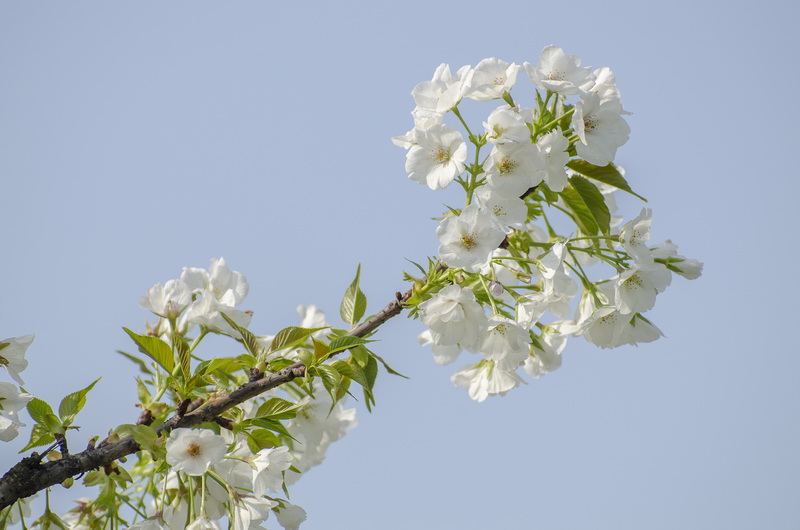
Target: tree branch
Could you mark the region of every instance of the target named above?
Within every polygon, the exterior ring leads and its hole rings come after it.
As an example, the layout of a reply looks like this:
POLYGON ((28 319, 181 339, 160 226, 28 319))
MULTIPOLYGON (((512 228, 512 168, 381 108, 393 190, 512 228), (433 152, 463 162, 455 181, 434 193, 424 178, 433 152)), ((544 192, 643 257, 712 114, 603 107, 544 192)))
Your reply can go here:
MULTIPOLYGON (((46 488, 63 482, 69 478, 110 464, 119 458, 138 452, 141 448, 132 437, 128 436, 116 442, 95 448, 89 448, 80 453, 68 455, 59 460, 42 463, 43 456, 35 453, 16 464, 0 479, 0 511, 22 498, 28 497, 46 488)), ((159 433, 168 433, 175 428, 190 427, 213 421, 226 411, 271 389, 305 375, 306 366, 299 362, 271 374, 244 384, 226 396, 219 397, 192 411, 184 414, 177 413, 154 429, 159 433)), ((372 317, 349 332, 351 336, 364 337, 401 312, 405 302, 414 294, 411 289, 404 294, 397 293, 397 298, 372 317)))

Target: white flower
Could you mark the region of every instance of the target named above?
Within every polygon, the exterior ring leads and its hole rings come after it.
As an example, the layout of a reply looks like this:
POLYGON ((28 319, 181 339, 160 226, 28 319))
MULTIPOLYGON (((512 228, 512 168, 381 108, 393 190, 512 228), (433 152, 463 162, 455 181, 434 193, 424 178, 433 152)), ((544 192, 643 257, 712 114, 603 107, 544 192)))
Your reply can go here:
POLYGON ((511 64, 496 58, 488 58, 481 61, 473 70, 470 82, 469 87, 465 92, 464 97, 478 101, 484 102, 494 99, 501 98, 504 92, 508 92, 515 83, 520 66, 515 64, 511 64))
POLYGON ((616 307, 614 289, 608 284, 601 284, 599 288, 599 295, 607 300, 608 305, 598 306, 591 296, 586 296, 581 304, 578 314, 576 335, 583 335, 586 340, 595 345, 602 348, 614 348, 626 344, 635 345, 641 342, 651 342, 663 336, 662 332, 654 325, 637 313, 623 315, 616 307))
POLYGON ((443 115, 455 106, 462 99, 466 84, 471 76, 471 70, 469 66, 464 66, 457 71, 456 76, 452 76, 449 65, 443 63, 436 70, 431 81, 425 81, 417 85, 411 92, 417 106, 417 111, 423 115, 443 115))
POLYGON ((626 143, 630 134, 630 128, 614 104, 609 102, 602 102, 599 95, 595 93, 581 94, 582 101, 576 103, 571 123, 580 140, 575 146, 579 156, 594 165, 605 166, 614 159, 617 149, 626 143))
POLYGON ((690 280, 696 279, 702 275, 703 263, 695 259, 687 258, 677 254, 677 246, 670 239, 654 247, 651 251, 653 258, 664 259, 667 263, 666 265, 668 269, 690 280))
MULTIPOLYGON (((303 472, 321 463, 330 444, 339 439, 357 425, 355 408, 345 409, 342 400, 332 407, 332 401, 327 392, 321 391, 315 394, 315 399, 309 399, 298 409, 297 416, 288 422, 286 426, 292 437, 298 440, 292 450, 296 459, 293 466, 303 472)), ((286 483, 290 485, 301 477, 297 473, 286 471, 286 483)))
POLYGON ((435 362, 440 365, 446 365, 451 363, 456 360, 462 350, 460 346, 454 345, 445 346, 434 343, 430 329, 427 329, 418 335, 418 341, 421 346, 431 346, 435 362))
POLYGON ((139 304, 143 308, 150 311, 163 318, 176 317, 191 303, 191 290, 187 284, 181 280, 168 280, 165 285, 157 284, 147 290, 147 296, 140 298, 139 304))
POLYGON ((221 461, 225 455, 227 448, 224 439, 220 436, 207 429, 193 429, 179 428, 172 431, 166 443, 167 454, 166 458, 167 462, 174 470, 195 476, 203 475, 211 466, 221 461))
POLYGON ((433 343, 443 346, 457 346, 475 352, 481 345, 488 323, 484 310, 476 300, 472 291, 454 284, 445 287, 430 299, 422 303, 419 307, 422 314, 422 322, 430 328, 433 343))
POLYGON ((253 471, 253 493, 258 496, 263 495, 266 490, 279 491, 283 483, 283 473, 292 466, 294 459, 293 455, 289 451, 288 447, 281 446, 273 448, 261 450, 252 460, 255 467, 253 471))
POLYGON ((211 520, 204 516, 197 519, 188 526, 187 525, 186 530, 220 530, 219 526, 216 522, 211 520))
POLYGON ((464 209, 459 216, 448 216, 441 223, 436 231, 440 244, 438 251, 443 262, 451 268, 462 268, 468 272, 477 272, 489 262, 492 252, 498 247, 505 237, 503 228, 492 214, 473 203, 464 209))
POLYGON ((224 258, 211 259, 212 263, 208 271, 197 268, 184 268, 182 273, 181 278, 193 293, 205 293, 210 291, 220 303, 230 306, 238 306, 248 294, 249 285, 245 277, 240 273, 229 269, 224 258))
POLYGON ((247 530, 253 527, 254 524, 267 519, 272 508, 278 506, 278 502, 258 496, 244 495, 237 495, 234 497, 233 508, 234 513, 233 520, 233 530, 247 530))
POLYGON ((527 331, 514 321, 503 317, 493 317, 489 322, 489 326, 480 349, 481 353, 485 359, 494 361, 496 368, 505 371, 514 371, 528 357, 531 343, 530 337, 527 331))
POLYGON ((557 192, 563 191, 568 181, 568 177, 565 166, 569 159, 569 154, 566 152, 569 146, 569 142, 563 135, 559 127, 542 136, 537 142, 543 161, 543 166, 539 171, 541 175, 536 177, 539 181, 543 180, 552 191, 557 192))
POLYGON ((615 76, 609 67, 603 67, 594 71, 595 85, 588 91, 599 94, 601 103, 613 105, 611 108, 616 109, 621 114, 631 114, 623 109, 620 93, 616 85, 615 76))
POLYGON ((523 64, 532 82, 539 87, 548 91, 566 95, 574 95, 589 89, 594 84, 594 77, 589 67, 580 67, 580 59, 575 56, 567 56, 560 47, 550 45, 544 48, 536 67, 529 63, 523 64))
POLYGON ((305 511, 302 507, 283 501, 284 507, 275 509, 277 520, 285 530, 298 530, 302 522, 303 522, 308 518, 305 511))
POLYGON ((451 381, 454 385, 467 389, 470 398, 478 402, 482 402, 490 395, 503 395, 509 390, 524 382, 521 377, 512 371, 505 371, 495 367, 495 362, 484 360, 473 366, 462 370, 456 373, 451 377, 451 381))
POLYGON ((5 366, 12 378, 21 385, 25 383, 19 374, 28 366, 28 362, 24 357, 27 349, 34 340, 35 335, 31 334, 25 336, 8 338, 0 341, 0 365, 5 366))
POLYGON ((11 383, 4 382, 0 382, 0 441, 10 441, 18 436, 20 427, 26 426, 19 419, 17 412, 23 409, 26 405, 34 396, 19 391, 17 387, 11 383))
POLYGON ((232 306, 219 302, 213 294, 208 291, 203 291, 200 299, 195 301, 184 314, 182 318, 182 322, 205 326, 212 330, 219 331, 238 338, 240 335, 222 316, 223 312, 240 327, 247 327, 251 319, 251 315, 243 311, 237 310, 232 306))
MULTIPOLYGON (((298 305, 296 309, 297 312, 301 318, 300 327, 309 329, 320 328, 329 328, 330 324, 326 320, 325 313, 312 303, 311 305, 298 305)), ((330 336, 331 330, 329 329, 322 329, 311 334, 313 338, 320 339, 330 336)))
POLYGON ((635 265, 631 268, 620 273, 614 280, 616 307, 622 314, 639 313, 647 311, 653 307, 655 303, 656 295, 664 291, 671 281, 671 272, 659 264, 646 264, 644 265, 635 265))
POLYGON ((435 125, 424 131, 417 131, 415 138, 417 143, 408 150, 405 168, 409 178, 419 183, 428 185, 430 189, 435 190, 445 188, 459 175, 464 171, 467 154, 467 147, 460 133, 446 124, 435 125))
POLYGON ((653 258, 649 249, 646 244, 650 237, 650 228, 652 220, 652 211, 644 207, 640 214, 635 218, 624 225, 620 231, 619 240, 625 251, 636 261, 640 263, 648 263, 652 262, 653 258))
POLYGON ((504 192, 492 186, 481 186, 475 193, 478 205, 482 208, 492 213, 500 224, 505 227, 509 227, 519 229, 523 229, 527 220, 528 210, 526 203, 516 194, 504 192))
POLYGON ((487 136, 487 141, 493 144, 497 144, 510 142, 525 143, 529 143, 531 133, 526 121, 532 121, 532 111, 529 109, 521 110, 517 107, 512 108, 505 106, 496 109, 488 116, 487 121, 483 123, 487 136), (529 120, 524 116, 528 115, 529 120))
POLYGON ((534 343, 531 349, 531 355, 525 360, 524 367, 525 371, 534 378, 539 378, 544 375, 559 368, 562 360, 561 353, 566 345, 567 339, 567 335, 559 333, 544 333, 539 341, 539 344, 534 343))
MULTIPOLYGON (((544 298, 536 296, 530 298, 537 304, 545 303, 547 309, 556 316, 563 317, 570 313, 569 301, 577 294, 578 288, 574 279, 569 276, 564 264, 567 253, 566 245, 560 241, 553 244, 550 251, 538 259, 538 266, 543 279, 543 286, 542 291, 544 298)), ((527 321, 523 320, 523 326, 527 325, 527 321)), ((531 310, 532 314, 536 311, 531 310)))
POLYGON ((499 189, 506 193, 521 196, 530 188, 540 183, 544 175, 541 171, 544 167, 544 161, 538 144, 525 143, 509 143, 497 144, 492 150, 484 167, 487 180, 492 187, 499 189))

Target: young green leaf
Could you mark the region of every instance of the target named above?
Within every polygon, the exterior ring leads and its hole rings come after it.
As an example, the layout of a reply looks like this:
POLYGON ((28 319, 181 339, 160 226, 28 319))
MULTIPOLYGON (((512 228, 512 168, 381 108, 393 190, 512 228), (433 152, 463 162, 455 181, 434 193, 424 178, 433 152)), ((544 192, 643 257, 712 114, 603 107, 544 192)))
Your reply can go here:
POLYGON ((23 453, 33 448, 51 444, 55 441, 54 437, 44 425, 36 424, 32 428, 30 439, 28 443, 19 453, 23 453))
POLYGON ((175 364, 171 347, 167 343, 156 337, 145 336, 139 335, 126 328, 122 328, 132 339, 137 345, 140 351, 147 355, 171 374, 175 368, 175 364))
POLYGON ((360 289, 360 265, 359 263, 356 275, 353 281, 346 291, 340 307, 340 314, 343 321, 354 325, 360 321, 366 311, 367 301, 366 297, 360 289))
POLYGON ((273 340, 269 350, 270 353, 291 347, 302 342, 310 335, 315 332, 326 328, 315 328, 287 327, 278 332, 278 333, 273 340))
POLYGON ((33 398, 27 405, 27 410, 33 420, 39 425, 46 426, 46 415, 54 415, 52 408, 48 403, 38 398, 33 398))
POLYGON ((601 192, 585 178, 578 176, 572 176, 569 180, 570 184, 560 194, 568 207, 574 214, 574 220, 584 234, 591 236, 596 235, 600 232, 607 234, 610 230, 610 214, 601 192))
POLYGON ((238 325, 229 317, 224 313, 220 313, 227 323, 241 335, 241 341, 248 352, 257 359, 262 348, 261 348, 255 335, 247 329, 238 325))
POLYGON ((373 341, 366 340, 360 337, 346 335, 344 336, 338 337, 332 340, 329 345, 329 355, 352 348, 352 347, 362 345, 373 341))
POLYGON ((277 420, 294 418, 296 415, 296 411, 299 406, 298 404, 276 397, 269 399, 260 406, 255 416, 259 418, 273 419, 277 420))
POLYGON ((86 396, 100 379, 98 378, 84 389, 70 394, 63 398, 59 407, 59 415, 65 426, 70 425, 80 410, 85 406, 86 400, 86 396))
POLYGON ((647 202, 645 198, 633 192, 627 182, 614 165, 610 163, 606 166, 596 166, 581 159, 573 159, 568 162, 567 166, 574 171, 589 178, 599 181, 627 192, 647 202))

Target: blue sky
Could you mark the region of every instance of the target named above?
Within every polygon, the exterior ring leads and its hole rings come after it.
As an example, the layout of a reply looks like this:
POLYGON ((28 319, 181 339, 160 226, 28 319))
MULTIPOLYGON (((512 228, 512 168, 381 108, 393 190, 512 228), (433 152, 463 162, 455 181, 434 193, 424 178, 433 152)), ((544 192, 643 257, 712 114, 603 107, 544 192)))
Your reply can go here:
MULTIPOLYGON (((668 338, 637 348, 599 350, 577 338, 567 345, 562 369, 511 393, 476 404, 448 381, 453 367, 440 368, 415 339, 422 325, 399 317, 385 326, 377 351, 411 380, 380 376, 375 414, 359 409, 359 427, 333 446, 324 465, 314 469, 292 489, 292 500, 310 512, 304 529, 369 528, 557 529, 790 528, 800 527, 798 354, 793 279, 798 182, 795 156, 798 140, 796 7, 785 2, 733 3, 706 2, 436 2, 174 2, 168 3, 7 1, 0 4, 0 238, 5 257, 0 265, 0 336, 37 335, 25 374, 28 391, 52 402, 102 376, 80 420, 75 445, 137 416, 133 368, 113 351, 130 346, 121 326, 141 329, 147 314, 136 303, 150 285, 176 277, 184 266, 207 267, 209 258, 223 256, 250 281, 254 331, 266 334, 297 323, 295 306, 315 302, 332 318, 359 262, 372 313, 403 289, 402 270, 436 252, 435 217, 456 194, 435 193, 406 179, 404 153, 388 140, 411 128, 411 89, 444 61, 456 68, 492 56, 515 62, 536 61, 543 46, 556 43, 591 67, 611 66, 617 77, 633 134, 617 156, 635 190, 650 199, 655 242, 668 238, 707 265, 700 281, 674 280, 650 314, 668 338)), ((1 452, 2 467, 14 464, 20 440, 1 452)), ((640 202, 620 200, 626 219, 638 214, 640 202)), ((55 494, 64 507, 72 492, 55 494)))

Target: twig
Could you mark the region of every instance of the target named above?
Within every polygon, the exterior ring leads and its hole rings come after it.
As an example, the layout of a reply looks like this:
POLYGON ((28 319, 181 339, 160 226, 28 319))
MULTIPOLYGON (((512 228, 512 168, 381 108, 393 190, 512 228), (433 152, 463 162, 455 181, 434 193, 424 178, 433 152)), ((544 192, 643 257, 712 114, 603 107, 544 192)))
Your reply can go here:
MULTIPOLYGON (((43 463, 41 458, 36 452, 16 464, 0 479, 0 511, 22 498, 28 497, 46 488, 63 482, 69 478, 97 468, 110 466, 115 460, 139 451, 140 447, 131 436, 127 436, 118 441, 95 448, 90 447, 81 453, 66 455, 59 460, 43 463)), ((274 373, 249 381, 227 395, 212 400, 192 411, 188 401, 182 404, 173 416, 155 428, 156 433, 167 433, 176 428, 196 426, 208 422, 219 422, 223 413, 233 407, 296 378, 305 376, 307 366, 298 362, 274 373)), ((363 337, 369 334, 393 317, 402 312, 405 303, 414 293, 410 290, 394 300, 372 317, 349 332, 350 336, 363 337)))

